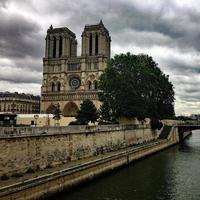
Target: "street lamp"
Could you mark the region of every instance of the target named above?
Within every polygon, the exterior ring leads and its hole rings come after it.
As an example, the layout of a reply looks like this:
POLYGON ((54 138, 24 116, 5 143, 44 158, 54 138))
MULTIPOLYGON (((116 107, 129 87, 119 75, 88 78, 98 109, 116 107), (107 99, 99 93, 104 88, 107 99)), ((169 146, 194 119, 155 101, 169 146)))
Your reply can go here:
POLYGON ((34 115, 35 123, 35 128, 37 125, 37 120, 39 117, 39 115, 34 115))

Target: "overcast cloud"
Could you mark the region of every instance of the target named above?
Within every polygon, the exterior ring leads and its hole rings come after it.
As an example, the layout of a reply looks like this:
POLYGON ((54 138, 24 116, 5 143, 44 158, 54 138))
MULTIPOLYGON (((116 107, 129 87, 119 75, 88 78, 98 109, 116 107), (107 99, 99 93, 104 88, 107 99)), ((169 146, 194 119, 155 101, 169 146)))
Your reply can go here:
POLYGON ((101 18, 112 36, 112 56, 119 53, 125 53, 129 51, 134 54, 145 53, 151 55, 165 73, 170 75, 170 79, 173 83, 175 87, 176 97, 176 114, 183 114, 200 113, 200 25, 200 5, 197 0, 147 0, 143 1, 139 0, 73 0, 0 0, 0 65, 1 69, 0 78, 0 91, 15 91, 29 93, 40 94, 40 90, 42 78, 42 59, 44 55, 44 48, 46 31, 51 24, 55 27, 66 26, 76 34, 78 41, 79 52, 80 54, 81 34, 85 24, 93 24, 98 23, 101 18))

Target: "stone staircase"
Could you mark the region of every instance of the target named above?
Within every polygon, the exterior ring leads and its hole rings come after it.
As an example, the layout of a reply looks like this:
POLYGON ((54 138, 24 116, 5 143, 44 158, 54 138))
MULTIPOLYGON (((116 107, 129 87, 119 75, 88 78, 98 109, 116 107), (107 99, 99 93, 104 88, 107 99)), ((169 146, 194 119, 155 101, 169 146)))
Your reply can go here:
POLYGON ((170 133, 172 126, 164 126, 164 127, 158 138, 159 139, 167 139, 170 133))

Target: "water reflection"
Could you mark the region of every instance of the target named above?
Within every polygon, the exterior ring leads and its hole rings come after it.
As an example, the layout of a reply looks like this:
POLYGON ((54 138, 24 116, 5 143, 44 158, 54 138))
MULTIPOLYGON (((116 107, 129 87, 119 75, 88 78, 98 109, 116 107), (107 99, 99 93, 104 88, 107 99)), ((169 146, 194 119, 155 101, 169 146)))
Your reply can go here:
POLYGON ((196 200, 200 199, 200 131, 196 131, 193 135, 183 143, 179 145, 154 155, 116 171, 110 174, 79 187, 70 192, 65 192, 51 199, 68 200, 143 200, 188 200, 192 199, 196 200))

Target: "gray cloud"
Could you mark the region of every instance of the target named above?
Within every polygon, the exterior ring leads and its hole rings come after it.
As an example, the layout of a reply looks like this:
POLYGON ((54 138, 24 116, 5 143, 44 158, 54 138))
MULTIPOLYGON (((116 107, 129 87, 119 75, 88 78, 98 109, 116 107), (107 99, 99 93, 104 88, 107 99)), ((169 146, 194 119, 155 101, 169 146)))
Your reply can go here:
POLYGON ((0 12, 1 17, 0 24, 1 29, 0 34, 0 55, 1 57, 22 58, 26 56, 37 57, 41 56, 42 52, 41 43, 40 41, 43 39, 39 32, 41 30, 40 29, 39 25, 26 19, 25 18, 18 15, 12 15, 8 16, 2 12, 0 12))
POLYGON ((98 23, 101 18, 110 32, 112 39, 112 53, 117 53, 129 51, 133 53, 143 52, 152 55, 164 72, 170 75, 170 79, 173 83, 175 87, 177 103, 176 102, 177 113, 189 113, 187 106, 191 106, 191 112, 197 110, 200 103, 200 94, 199 90, 200 80, 200 42, 200 31, 199 27, 200 21, 200 7, 196 5, 195 1, 190 1, 190 6, 183 4, 186 0, 181 2, 183 5, 178 4, 176 0, 161 1, 157 0, 144 2, 136 0, 117 0, 114 2, 110 0, 95 1, 89 0, 77 0, 71 1, 61 0, 57 1, 51 0, 42 1, 36 0, 25 0, 21 1, 15 0, 0 0, 0 14, 1 18, 0 23, 0 68, 6 72, 0 74, 1 84, 3 84, 16 89, 18 87, 20 91, 26 91, 24 84, 29 84, 33 89, 35 93, 41 93, 38 86, 41 82, 42 76, 42 59, 44 51, 46 29, 52 24, 56 27, 62 26, 66 26, 72 30, 77 36, 80 53, 81 35, 85 24, 89 24, 98 23), (24 87, 19 87, 21 82, 24 87), (23 77, 19 76, 23 71, 23 77), (12 73, 7 72, 12 69, 12 73))
POLYGON ((1 0, 0 2, 0 6, 4 7, 5 9, 6 5, 6 4, 8 0, 1 0))
POLYGON ((40 90, 41 86, 41 84, 31 83, 16 83, 0 80, 0 91, 7 91, 14 92, 19 91, 17 92, 24 93, 22 92, 26 93, 38 95, 38 91, 40 90))
POLYGON ((0 74, 0 79, 1 81, 5 81, 15 83, 41 83, 41 80, 42 76, 41 72, 19 68, 11 67, 5 66, 7 67, 1 67, 1 70, 5 72, 0 74))
POLYGON ((168 71, 168 73, 178 75, 186 75, 186 76, 195 74, 199 74, 200 72, 200 60, 195 60, 195 58, 189 58, 185 59, 183 54, 183 56, 179 58, 169 57, 164 59, 163 58, 161 62, 162 62, 164 66, 164 70, 168 71))
POLYGON ((138 45, 142 45, 146 44, 146 48, 153 45, 163 45, 172 47, 176 47, 183 51, 190 51, 191 49, 200 50, 200 46, 198 42, 200 35, 200 30, 198 27, 200 20, 200 13, 192 9, 178 7, 171 1, 163 1, 163 2, 158 10, 153 10, 153 8, 143 9, 144 10, 138 8, 136 3, 128 1, 118 1, 114 2, 104 0, 99 3, 98 1, 81 1, 73 1, 73 3, 64 1, 59 2, 51 1, 47 10, 53 12, 53 9, 56 8, 56 13, 63 16, 59 24, 61 25, 66 24, 74 30, 79 36, 85 23, 97 23, 101 17, 110 31, 114 42, 119 43, 124 45, 128 43, 137 43, 138 45), (68 10, 68 15, 65 15, 66 10, 68 10), (141 37, 139 38, 140 33, 141 37))

